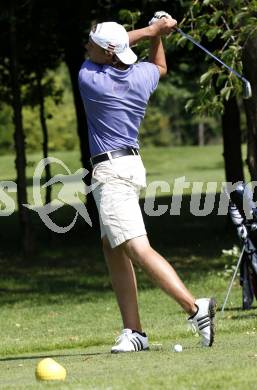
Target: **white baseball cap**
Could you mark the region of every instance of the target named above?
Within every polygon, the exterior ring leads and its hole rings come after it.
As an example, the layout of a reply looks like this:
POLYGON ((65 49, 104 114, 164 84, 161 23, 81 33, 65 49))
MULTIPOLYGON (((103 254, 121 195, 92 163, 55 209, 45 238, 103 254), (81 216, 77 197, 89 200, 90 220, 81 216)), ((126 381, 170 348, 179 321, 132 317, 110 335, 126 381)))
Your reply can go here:
POLYGON ((136 54, 130 49, 129 44, 129 37, 127 32, 123 26, 115 22, 103 22, 105 23, 100 23, 96 25, 95 31, 91 31, 89 35, 92 40, 98 45, 103 48, 115 53, 122 63, 127 64, 125 65, 130 65, 136 62, 137 58, 136 54))

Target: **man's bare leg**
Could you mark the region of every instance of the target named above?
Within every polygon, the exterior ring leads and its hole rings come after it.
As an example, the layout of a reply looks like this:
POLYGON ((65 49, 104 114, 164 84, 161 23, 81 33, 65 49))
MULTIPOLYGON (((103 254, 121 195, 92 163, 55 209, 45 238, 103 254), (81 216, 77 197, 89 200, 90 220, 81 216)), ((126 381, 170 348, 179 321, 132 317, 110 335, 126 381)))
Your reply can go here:
POLYGON ((124 249, 130 259, 141 267, 156 283, 160 287, 170 296, 175 299, 190 316, 194 314, 197 310, 195 303, 195 299, 187 289, 175 271, 169 263, 150 246, 147 236, 141 236, 127 241, 121 245, 124 249))
POLYGON ((103 245, 103 249, 110 275, 114 292, 115 292, 124 325, 124 328, 132 329, 141 332, 142 330, 140 322, 137 297, 137 287, 136 278, 132 262, 124 250, 121 246, 112 249, 106 236, 102 239, 103 245))

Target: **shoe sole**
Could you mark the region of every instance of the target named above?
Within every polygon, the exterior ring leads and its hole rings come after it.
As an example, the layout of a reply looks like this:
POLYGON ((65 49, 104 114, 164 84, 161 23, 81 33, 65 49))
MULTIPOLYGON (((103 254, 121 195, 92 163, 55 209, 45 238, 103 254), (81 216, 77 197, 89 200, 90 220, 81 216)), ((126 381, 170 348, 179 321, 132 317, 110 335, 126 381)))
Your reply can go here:
POLYGON ((214 341, 215 333, 215 328, 214 319, 215 317, 217 304, 215 299, 214 298, 210 298, 209 306, 208 311, 210 319, 210 342, 209 347, 211 347, 214 341))
POLYGON ((133 351, 120 351, 116 350, 115 352, 115 350, 111 350, 112 355, 113 354, 124 353, 131 353, 140 352, 149 351, 149 347, 136 351, 135 350, 133 351))

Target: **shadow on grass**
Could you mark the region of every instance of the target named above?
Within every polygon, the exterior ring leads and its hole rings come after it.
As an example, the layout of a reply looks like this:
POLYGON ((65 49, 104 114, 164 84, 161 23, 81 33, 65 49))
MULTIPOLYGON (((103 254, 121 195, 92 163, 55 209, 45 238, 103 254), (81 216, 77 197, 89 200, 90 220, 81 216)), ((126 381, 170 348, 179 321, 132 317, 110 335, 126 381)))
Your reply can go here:
POLYGON ((73 357, 86 357, 102 355, 110 355, 110 351, 106 351, 106 352, 83 353, 77 353, 57 354, 42 354, 30 356, 19 356, 15 357, 15 356, 12 357, 0 358, 0 362, 5 362, 22 360, 34 360, 48 358, 54 358, 73 357))
MULTIPOLYGON (((86 293, 93 301, 104 292, 110 291, 111 287, 101 249, 99 234, 86 225, 85 221, 79 218, 74 228, 66 234, 49 234, 49 230, 45 227, 36 213, 31 212, 34 236, 36 237, 36 249, 34 257, 26 261, 20 256, 19 241, 19 227, 17 214, 7 217, 0 218, 0 238, 1 242, 0 259, 0 304, 6 304, 25 299, 30 295, 36 294, 40 296, 45 295, 50 299, 54 299, 54 295, 64 294, 83 299, 86 293)), ((228 221, 226 216, 217 216, 217 201, 215 210, 209 215, 205 217, 196 217, 190 213, 190 196, 184 195, 182 201, 181 216, 170 216, 168 211, 163 216, 155 217, 144 216, 147 231, 152 246, 169 260, 182 277, 192 280, 197 280, 207 272, 223 270, 225 260, 221 258, 222 248, 230 249, 236 241, 235 233, 228 221)), ((68 225, 74 217, 74 210, 70 207, 64 207, 56 213, 55 221, 64 226, 68 225)), ((154 288, 153 283, 139 270, 138 275, 140 288, 154 288)), ((172 199, 168 196, 157 198, 155 206, 162 205, 170 205, 172 199)), ((143 210, 143 200, 141 204, 143 210)))
POLYGON ((216 164, 212 164, 211 168, 210 166, 206 167, 208 166, 195 165, 191 165, 191 169, 201 172, 205 170, 207 171, 214 170, 223 170, 224 168, 224 162, 222 161, 217 162, 216 164))
MULTIPOLYGON (((251 319, 251 318, 256 319, 256 306, 252 306, 250 309, 246 310, 241 307, 238 311, 241 313, 233 315, 229 318, 232 320, 236 320, 236 321, 240 320, 251 319)), ((233 308, 233 310, 236 310, 238 308, 233 308)))
MULTIPOLYGON (((235 307, 237 306, 232 306, 234 307, 228 307, 224 309, 224 312, 242 311, 246 311, 241 307, 243 306, 238 307, 240 306, 235 307)), ((222 308, 223 307, 219 307, 215 310, 217 310, 217 312, 221 312, 222 308)), ((256 307, 252 307, 248 310, 256 309, 256 307)))

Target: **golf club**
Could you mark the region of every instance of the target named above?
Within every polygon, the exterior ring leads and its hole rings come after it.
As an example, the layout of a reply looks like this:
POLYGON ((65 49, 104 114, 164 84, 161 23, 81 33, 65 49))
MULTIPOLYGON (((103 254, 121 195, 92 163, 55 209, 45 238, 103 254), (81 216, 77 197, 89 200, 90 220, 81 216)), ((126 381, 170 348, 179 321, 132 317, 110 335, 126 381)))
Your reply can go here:
POLYGON ((233 275, 231 282, 230 282, 226 296, 221 310, 221 313, 224 314, 225 307, 229 296, 234 282, 236 276, 242 259, 245 251, 245 245, 244 245, 239 258, 233 275))
POLYGON ((213 58, 218 62, 225 67, 231 72, 237 76, 243 83, 243 99, 247 99, 251 98, 252 94, 252 91, 250 82, 236 71, 232 68, 226 64, 220 59, 217 57, 204 47, 198 42, 194 40, 191 36, 183 32, 180 28, 176 28, 176 31, 179 33, 188 40, 201 49, 207 54, 213 58))

